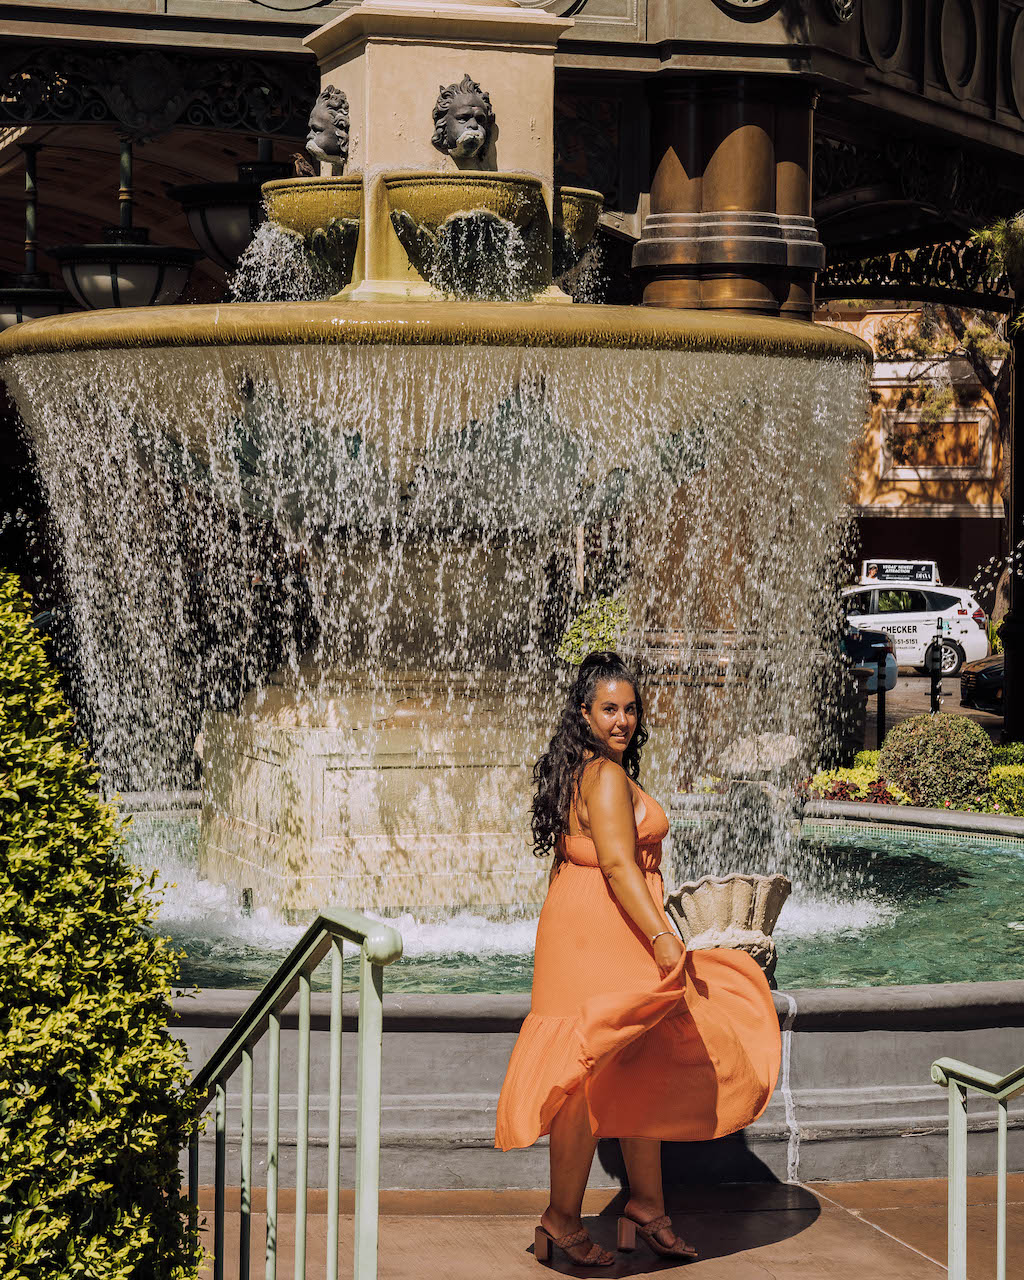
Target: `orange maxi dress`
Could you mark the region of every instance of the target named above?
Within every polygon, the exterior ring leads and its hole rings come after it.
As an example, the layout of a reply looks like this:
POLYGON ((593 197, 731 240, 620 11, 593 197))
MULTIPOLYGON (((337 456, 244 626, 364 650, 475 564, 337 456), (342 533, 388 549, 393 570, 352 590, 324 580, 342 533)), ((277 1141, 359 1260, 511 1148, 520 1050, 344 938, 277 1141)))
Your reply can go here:
MULTIPOLYGON (((649 940, 624 913, 599 866, 595 845, 587 836, 562 837, 562 859, 550 885, 538 925, 531 1007, 514 1047, 498 1103, 495 1145, 503 1150, 529 1146, 550 1130, 552 1119, 568 1095, 584 1089, 592 1132, 599 1137, 643 1137, 672 1141, 708 1140, 738 1131, 762 1114, 775 1087, 782 1055, 779 1025, 770 990, 759 965, 745 952, 723 949, 690 952, 662 979, 649 940)), ((641 791, 646 811, 638 826, 636 856, 658 908, 665 898, 660 866, 662 842, 669 830, 665 813, 653 799, 641 791)))

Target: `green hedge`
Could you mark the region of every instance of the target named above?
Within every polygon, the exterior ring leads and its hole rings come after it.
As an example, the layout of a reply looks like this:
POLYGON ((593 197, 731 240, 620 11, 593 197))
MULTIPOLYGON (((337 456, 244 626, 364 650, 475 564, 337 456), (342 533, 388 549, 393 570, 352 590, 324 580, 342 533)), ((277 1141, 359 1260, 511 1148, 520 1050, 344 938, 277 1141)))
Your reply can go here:
POLYGON ((939 714, 915 716, 897 725, 888 733, 879 756, 879 775, 908 795, 915 804, 937 807, 968 808, 984 804, 988 793, 988 776, 993 762, 991 741, 983 729, 967 716, 939 714))
POLYGON ((177 961, 166 940, 152 935, 154 909, 148 888, 124 857, 115 809, 98 798, 96 774, 75 739, 75 727, 15 577, 0 572, 0 1274, 6 1280, 187 1280, 197 1274, 200 1259, 195 1228, 180 1196, 179 1153, 194 1127, 185 1092, 188 1078, 185 1048, 166 1031, 177 961))
POLYGON ((1003 764, 994 766, 989 775, 990 794, 993 807, 998 806, 999 812, 1020 816, 1024 815, 1024 765, 1016 764, 1003 764))

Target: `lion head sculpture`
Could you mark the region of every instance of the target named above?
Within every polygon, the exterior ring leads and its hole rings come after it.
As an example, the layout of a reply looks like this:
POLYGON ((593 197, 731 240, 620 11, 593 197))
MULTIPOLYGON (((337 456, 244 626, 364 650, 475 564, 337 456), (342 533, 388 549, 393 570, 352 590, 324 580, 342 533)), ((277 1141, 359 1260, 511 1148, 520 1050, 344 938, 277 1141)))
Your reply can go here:
POLYGON ((441 87, 433 112, 434 128, 432 146, 457 161, 480 160, 486 151, 494 131, 495 117, 488 94, 467 74, 457 83, 441 87))
POLYGON ((348 101, 345 93, 329 84, 319 95, 309 116, 306 150, 314 158, 330 164, 335 171, 342 171, 348 159, 350 126, 348 101))

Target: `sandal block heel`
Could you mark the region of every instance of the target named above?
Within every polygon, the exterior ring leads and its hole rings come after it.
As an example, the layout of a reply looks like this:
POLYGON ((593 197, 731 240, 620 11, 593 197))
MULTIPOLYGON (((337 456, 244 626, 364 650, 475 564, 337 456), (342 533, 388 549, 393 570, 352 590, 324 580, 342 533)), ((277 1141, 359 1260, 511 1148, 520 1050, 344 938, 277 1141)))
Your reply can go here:
POLYGON ((617 1233, 617 1249, 624 1252, 634 1251, 636 1245, 636 1224, 630 1218, 619 1215, 617 1233))
POLYGON ((545 1230, 538 1226, 535 1230, 535 1234, 534 1251, 536 1260, 542 1263, 550 1263, 551 1259, 551 1238, 545 1230))

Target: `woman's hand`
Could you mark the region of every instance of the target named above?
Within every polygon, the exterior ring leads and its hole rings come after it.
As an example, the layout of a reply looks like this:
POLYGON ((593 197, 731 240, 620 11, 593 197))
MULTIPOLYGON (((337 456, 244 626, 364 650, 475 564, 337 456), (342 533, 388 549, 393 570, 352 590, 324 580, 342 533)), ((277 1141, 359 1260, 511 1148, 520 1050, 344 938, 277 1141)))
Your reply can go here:
POLYGON ((666 976, 679 962, 684 953, 680 939, 673 933, 663 933, 653 942, 653 954, 662 976, 666 976))

